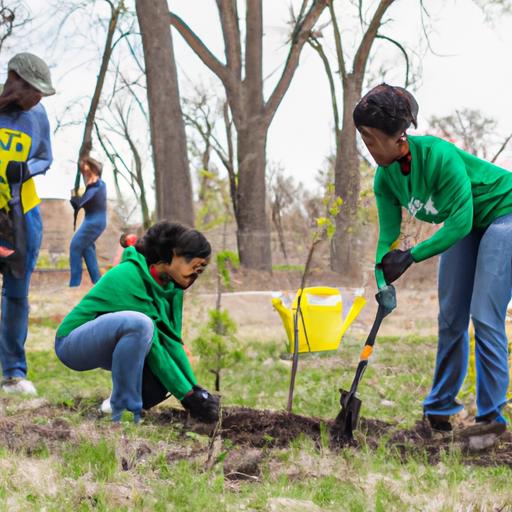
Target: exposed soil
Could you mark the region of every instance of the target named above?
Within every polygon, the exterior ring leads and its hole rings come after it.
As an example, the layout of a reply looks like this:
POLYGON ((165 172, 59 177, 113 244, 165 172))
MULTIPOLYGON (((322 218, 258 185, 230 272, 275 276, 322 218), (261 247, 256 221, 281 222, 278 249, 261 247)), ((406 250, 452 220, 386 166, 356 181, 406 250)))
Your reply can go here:
MULTIPOLYGON (((249 463, 242 455, 237 455, 231 474, 257 474, 261 450, 286 447, 299 436, 310 437, 319 448, 322 444, 322 431, 328 433, 333 423, 319 418, 307 417, 281 411, 258 410, 238 407, 228 407, 223 410, 222 425, 218 428, 191 421, 183 410, 161 407, 147 413, 145 422, 150 425, 168 425, 186 432, 194 432, 205 435, 214 435, 223 440, 229 440, 233 448, 239 454, 245 452, 251 455, 249 463), (241 472, 235 468, 245 468, 241 472)), ((361 418, 360 424, 353 441, 342 446, 330 446, 336 450, 350 445, 356 451, 363 445, 375 450, 385 438, 389 448, 394 448, 399 456, 405 461, 411 458, 420 458, 436 465, 444 454, 453 450, 460 451, 463 463, 482 466, 512 465, 512 433, 506 432, 492 449, 479 452, 470 451, 457 434, 437 437, 423 421, 418 421, 413 429, 400 429, 397 425, 376 420, 361 418)), ((61 405, 42 404, 39 408, 19 412, 14 416, 0 417, 0 446, 15 452, 21 452, 28 455, 37 454, 42 448, 58 452, 62 444, 80 438, 80 429, 71 425, 62 418, 71 409, 83 413, 84 421, 93 422, 88 428, 99 430, 107 425, 98 425, 94 420, 99 416, 95 409, 77 400, 72 408, 61 405), (39 424, 32 423, 37 416, 39 424)), ((148 444, 132 440, 133 445, 120 447, 123 470, 128 470, 140 459, 152 452, 153 448, 148 444)), ((174 445, 168 453, 168 460, 196 457, 207 448, 198 448, 178 450, 174 445)))
MULTIPOLYGON (((448 453, 453 450, 461 451, 463 463, 483 466, 512 465, 512 433, 508 432, 501 436, 497 444, 491 449, 481 452, 470 451, 465 442, 457 434, 441 436, 432 433, 431 429, 422 421, 418 421, 413 429, 399 429, 397 425, 377 420, 361 418, 359 428, 355 435, 355 440, 342 442, 339 446, 331 446, 334 450, 348 446, 358 449, 363 444, 375 450, 380 445, 383 437, 388 439, 387 445, 396 449, 397 454, 404 460, 424 454, 431 464, 437 464, 443 453, 448 453)), ((281 448, 287 446, 300 435, 311 438, 317 445, 321 446, 321 429, 328 433, 333 424, 332 420, 327 421, 319 418, 301 416, 292 413, 244 408, 231 407, 224 409, 222 425, 219 434, 224 439, 228 439, 236 446, 244 446, 254 448, 281 448)), ((186 422, 186 416, 180 411, 169 409, 161 412, 152 412, 149 421, 161 424, 168 422, 175 424, 186 422)), ((204 424, 200 432, 205 433, 204 424)))

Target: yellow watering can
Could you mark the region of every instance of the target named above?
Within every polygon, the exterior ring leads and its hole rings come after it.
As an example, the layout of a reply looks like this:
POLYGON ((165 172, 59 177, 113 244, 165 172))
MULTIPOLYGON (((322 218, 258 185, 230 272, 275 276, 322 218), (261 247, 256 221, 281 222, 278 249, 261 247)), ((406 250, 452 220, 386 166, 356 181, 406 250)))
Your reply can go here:
MULTIPOLYGON (((298 336, 299 340, 298 353, 337 350, 343 336, 348 328, 360 312, 366 302, 358 289, 355 293, 355 297, 350 293, 338 288, 320 286, 304 288, 301 299, 298 326, 298 336)), ((289 342, 289 352, 294 353, 294 318, 296 314, 298 298, 302 290, 298 290, 294 298, 291 293, 282 292, 272 299, 272 304, 279 314, 282 320, 289 342)))

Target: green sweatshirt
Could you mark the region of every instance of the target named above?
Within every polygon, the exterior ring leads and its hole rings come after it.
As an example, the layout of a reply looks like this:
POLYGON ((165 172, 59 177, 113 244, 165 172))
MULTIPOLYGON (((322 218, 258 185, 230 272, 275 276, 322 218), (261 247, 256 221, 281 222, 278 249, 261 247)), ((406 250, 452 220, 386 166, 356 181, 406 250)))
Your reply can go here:
MULTIPOLYGON (((474 228, 485 229, 497 218, 512 212, 512 173, 463 151, 447 141, 431 136, 408 136, 411 155, 411 171, 407 176, 402 173, 398 161, 387 167, 378 167, 373 184, 379 215, 379 238, 376 255, 376 265, 380 262, 400 234, 402 207, 406 208, 411 215, 422 221, 445 224, 433 236, 412 248, 411 253, 413 260, 418 262, 443 252, 467 235, 474 228)), ((378 287, 386 286, 382 270, 376 269, 375 273, 378 287)))
POLYGON ((145 258, 131 246, 124 250, 120 263, 105 274, 64 319, 57 330, 56 337, 64 337, 78 327, 102 314, 123 311, 135 311, 143 313, 153 320, 155 328, 152 344, 147 360, 149 367, 169 392, 181 401, 197 382, 181 340, 183 300, 183 290, 176 287, 172 282, 161 287, 150 274, 145 258))

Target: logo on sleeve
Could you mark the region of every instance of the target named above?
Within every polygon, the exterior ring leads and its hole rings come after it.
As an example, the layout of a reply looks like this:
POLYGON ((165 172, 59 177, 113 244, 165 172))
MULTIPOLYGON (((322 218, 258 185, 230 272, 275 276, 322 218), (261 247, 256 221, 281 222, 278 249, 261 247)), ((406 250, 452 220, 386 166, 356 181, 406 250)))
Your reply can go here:
POLYGON ((439 213, 435 206, 431 196, 424 204, 420 199, 412 197, 408 203, 407 208, 410 214, 414 217, 423 209, 426 215, 436 215, 439 213))

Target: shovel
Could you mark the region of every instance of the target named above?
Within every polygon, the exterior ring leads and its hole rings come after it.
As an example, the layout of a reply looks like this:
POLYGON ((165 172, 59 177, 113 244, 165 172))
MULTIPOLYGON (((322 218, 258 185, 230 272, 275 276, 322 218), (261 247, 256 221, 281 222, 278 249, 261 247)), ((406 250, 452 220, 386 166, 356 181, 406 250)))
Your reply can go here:
POLYGON ((353 440, 353 431, 357 428, 362 401, 356 397, 356 390, 361 379, 368 364, 368 360, 372 353, 377 333, 383 319, 386 315, 385 309, 379 305, 373 325, 363 348, 360 354, 359 362, 350 390, 348 391, 340 389, 341 396, 340 399, 341 410, 335 420, 334 424, 331 429, 331 439, 337 444, 353 440))

